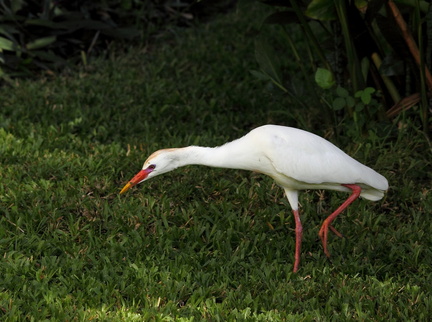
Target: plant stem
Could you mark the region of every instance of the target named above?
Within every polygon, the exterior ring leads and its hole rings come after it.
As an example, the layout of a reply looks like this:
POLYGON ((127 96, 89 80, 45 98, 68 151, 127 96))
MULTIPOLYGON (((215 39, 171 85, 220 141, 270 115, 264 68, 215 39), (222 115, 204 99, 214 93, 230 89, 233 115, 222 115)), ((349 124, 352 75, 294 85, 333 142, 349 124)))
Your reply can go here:
MULTIPOLYGON (((384 75, 380 75, 387 89, 395 104, 401 100, 401 98, 398 91, 396 87, 390 78, 384 75)), ((381 67, 382 62, 381 58, 378 53, 373 53, 371 57, 374 64, 379 71, 380 65, 381 67)))
POLYGON ((311 40, 313 47, 315 47, 315 51, 321 61, 327 70, 332 71, 332 69, 322 50, 320 45, 309 25, 303 13, 299 7, 296 1, 297 0, 290 0, 290 2, 296 14, 300 21, 301 25, 304 30, 307 37, 311 40))
POLYGON ((415 42, 409 29, 398 8, 392 0, 388 0, 388 5, 393 14, 394 17, 402 33, 404 39, 415 61, 419 68, 423 69, 424 66, 424 70, 427 86, 432 92, 432 76, 430 72, 427 67, 421 64, 421 60, 419 50, 417 45, 415 42))

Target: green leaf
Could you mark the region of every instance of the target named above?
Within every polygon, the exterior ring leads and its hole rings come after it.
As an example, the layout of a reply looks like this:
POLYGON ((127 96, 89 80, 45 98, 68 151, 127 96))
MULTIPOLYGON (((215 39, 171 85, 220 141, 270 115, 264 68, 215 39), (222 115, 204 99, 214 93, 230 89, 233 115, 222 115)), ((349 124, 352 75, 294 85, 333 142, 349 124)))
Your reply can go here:
POLYGON ((55 42, 57 38, 56 36, 50 36, 46 37, 40 38, 28 43, 26 46, 26 47, 28 50, 32 50, 36 49, 43 48, 55 42))
POLYGON ((257 78, 261 80, 271 80, 271 79, 268 75, 256 70, 250 70, 250 73, 257 78))
POLYGON ((369 94, 371 94, 375 93, 376 89, 375 91, 375 88, 371 87, 368 87, 364 89, 364 93, 365 92, 369 94))
POLYGON ((15 14, 20 10, 22 9, 25 2, 24 0, 13 0, 15 1, 11 1, 11 7, 10 5, 11 11, 14 15, 15 14))
POLYGON ((281 83, 280 70, 280 63, 278 58, 275 54, 273 50, 264 40, 260 39, 255 41, 255 56, 257 61, 260 66, 261 70, 276 82, 279 84, 281 83))
POLYGON ((361 112, 364 108, 364 104, 360 103, 357 103, 355 106, 355 111, 357 112, 361 112))
POLYGON ((308 6, 304 14, 310 18, 315 19, 322 21, 331 21, 336 19, 337 15, 334 4, 334 0, 313 0, 308 6))
POLYGON ((334 86, 335 82, 333 75, 330 71, 324 68, 318 68, 315 74, 315 80, 318 85, 322 88, 324 89, 328 89, 334 86))
POLYGON ((333 101, 333 102, 332 106, 334 110, 339 110, 343 109, 346 105, 346 102, 344 98, 340 97, 339 97, 337 98, 333 101))
POLYGON ((336 90, 337 95, 340 97, 347 97, 349 96, 349 92, 344 88, 340 86, 338 86, 336 90))
POLYGON ((346 101, 346 105, 351 108, 354 107, 355 103, 355 99, 351 96, 347 96, 345 99, 346 101))
POLYGON ((370 94, 365 92, 364 90, 362 94, 360 97, 362 102, 367 105, 368 104, 369 104, 371 100, 371 96, 370 94))
POLYGON ((375 89, 371 87, 368 87, 363 90, 359 91, 355 93, 355 97, 360 98, 363 103, 367 105, 368 103, 369 105, 372 99, 372 95, 375 91, 375 89))
POLYGON ((14 51, 16 47, 14 43, 8 39, 4 38, 5 37, 0 37, 0 50, 3 50, 14 51))
POLYGON ((367 79, 368 74, 370 67, 370 62, 368 58, 366 57, 364 57, 361 61, 361 71, 363 78, 363 79, 367 79))

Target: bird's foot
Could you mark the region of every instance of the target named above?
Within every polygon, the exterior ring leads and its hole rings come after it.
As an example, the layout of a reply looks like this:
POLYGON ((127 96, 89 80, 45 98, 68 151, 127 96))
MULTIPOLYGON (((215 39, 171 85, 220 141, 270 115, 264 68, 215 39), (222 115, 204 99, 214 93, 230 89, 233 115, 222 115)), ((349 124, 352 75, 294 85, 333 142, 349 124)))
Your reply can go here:
MULTIPOLYGON (((328 250, 327 245, 328 233, 329 225, 324 222, 319 232, 319 236, 321 240, 323 247, 324 252, 328 258, 329 256, 330 258, 330 254, 328 250)), ((332 227, 331 225, 330 227, 332 227)))
POLYGON ((331 257, 327 247, 328 229, 330 228, 337 236, 342 237, 344 236, 338 232, 335 228, 331 226, 332 221, 346 208, 356 199, 358 198, 361 192, 361 187, 357 185, 353 184, 344 184, 342 185, 352 190, 352 193, 350 197, 330 215, 325 219, 323 223, 319 232, 320 237, 323 245, 324 251, 327 257, 331 257))
POLYGON ((330 258, 330 253, 329 253, 327 245, 328 237, 328 229, 329 229, 340 238, 344 238, 344 236, 336 230, 333 226, 328 224, 324 222, 319 232, 319 236, 321 240, 323 247, 324 252, 328 258, 329 256, 330 258))
POLYGON ((330 230, 340 238, 344 238, 345 236, 336 230, 333 226, 329 225, 330 230))

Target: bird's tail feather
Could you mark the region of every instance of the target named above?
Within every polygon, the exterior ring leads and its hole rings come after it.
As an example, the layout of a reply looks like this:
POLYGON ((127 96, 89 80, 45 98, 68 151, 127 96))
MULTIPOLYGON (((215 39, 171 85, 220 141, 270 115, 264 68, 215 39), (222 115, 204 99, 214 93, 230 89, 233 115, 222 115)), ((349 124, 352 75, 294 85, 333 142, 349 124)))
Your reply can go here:
POLYGON ((362 191, 360 195, 363 199, 364 198, 368 200, 375 201, 382 199, 385 191, 380 190, 371 188, 367 189, 366 187, 366 189, 362 189, 362 191))

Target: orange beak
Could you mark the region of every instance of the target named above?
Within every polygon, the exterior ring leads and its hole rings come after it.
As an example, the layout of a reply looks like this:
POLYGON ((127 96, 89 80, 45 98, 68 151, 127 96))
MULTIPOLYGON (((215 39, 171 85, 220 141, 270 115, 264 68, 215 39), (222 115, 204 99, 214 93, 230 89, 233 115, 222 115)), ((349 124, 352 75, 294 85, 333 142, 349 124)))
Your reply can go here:
POLYGON ((136 185, 147 178, 148 174, 152 171, 146 170, 148 169, 144 169, 139 172, 124 186, 120 192, 120 194, 122 194, 124 193, 132 187, 136 185))

